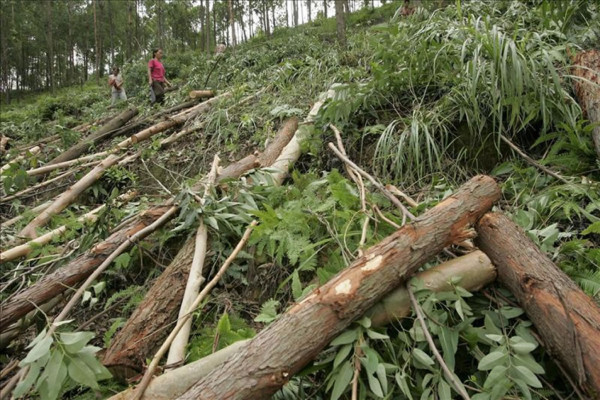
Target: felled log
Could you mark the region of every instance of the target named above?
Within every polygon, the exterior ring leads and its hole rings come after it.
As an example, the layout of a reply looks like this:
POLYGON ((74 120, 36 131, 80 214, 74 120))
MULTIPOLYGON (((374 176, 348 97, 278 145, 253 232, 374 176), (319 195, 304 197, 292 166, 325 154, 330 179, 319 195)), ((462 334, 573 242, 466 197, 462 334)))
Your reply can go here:
MULTIPOLYGON (((7 250, 0 252, 0 264, 27 255, 36 247, 43 246, 62 234, 67 231, 67 225, 62 225, 28 242, 7 250)), ((78 223, 82 223, 96 220, 99 213, 106 208, 106 204, 99 206, 87 213, 77 219, 78 223)), ((127 202, 131 200, 137 193, 133 191, 120 196, 118 200, 127 202)))
POLYGON ((579 79, 575 79, 575 93, 583 112, 592 123, 596 124, 592 132, 593 139, 597 155, 600 159, 600 51, 595 49, 578 53, 574 60, 575 67, 573 72, 579 79))
POLYGON ((189 97, 193 99, 210 97, 214 96, 214 91, 210 90, 193 90, 189 92, 189 97))
POLYGON ((476 243, 490 258, 497 268, 499 281, 513 293, 533 323, 547 351, 561 363, 593 399, 600 395, 600 308, 528 238, 526 234, 504 215, 497 213, 488 213, 477 224, 478 236, 476 243))
MULTIPOLYGON (((193 258, 195 243, 195 237, 188 238, 183 247, 150 289, 143 300, 124 326, 115 336, 110 346, 105 353, 103 363, 117 378, 126 379, 138 374, 142 369, 146 358, 151 356, 162 343, 169 331, 164 329, 169 324, 177 319, 178 310, 182 300, 193 258)), ((236 178, 250 169, 256 167, 244 163, 246 171, 235 165, 224 169, 218 176, 219 180, 236 178)), ((290 140, 297 128, 297 119, 293 118, 283 125, 278 134, 290 140)), ((284 140, 276 140, 268 147, 263 154, 279 153, 286 144, 284 140)))
POLYGON ((67 290, 88 277, 104 260, 108 256, 122 243, 134 234, 154 222, 168 210, 169 206, 161 206, 152 208, 126 224, 123 228, 112 234, 108 238, 74 259, 66 265, 53 273, 46 276, 22 292, 13 297, 7 302, 1 306, 2 310, 0 314, 0 331, 4 331, 7 327, 34 309, 36 305, 40 305, 46 302, 67 290))
MULTIPOLYGON (((17 163, 21 161, 26 157, 30 155, 34 155, 38 154, 42 150, 41 146, 37 145, 28 150, 23 154, 20 155, 16 157, 0 168, 0 174, 6 170, 10 169, 11 164, 13 164, 17 163)), ((0 176, 0 180, 2 178, 1 174, 0 176)))
POLYGON ((116 151, 130 147, 133 144, 140 142, 168 129, 182 125, 188 120, 211 108, 216 103, 225 98, 231 97, 231 92, 227 92, 196 105, 167 119, 137 133, 117 144, 114 150, 116 151))
MULTIPOLYGON (((415 278, 423 281, 426 288, 435 292, 451 290, 450 280, 455 277, 460 278, 458 285, 470 291, 476 291, 495 280, 496 276, 495 269, 488 257, 480 250, 444 263, 416 275, 415 278)), ((183 394, 197 381, 208 374, 248 344, 251 340, 242 340, 235 343, 197 361, 175 369, 154 378, 146 390, 143 399, 162 400, 172 399, 183 394)), ((380 326, 405 317, 411 314, 411 307, 407 289, 403 286, 392 292, 366 312, 374 325, 380 326)), ((110 400, 121 400, 130 399, 135 389, 131 388, 110 398, 110 400)))
POLYGON ((318 354, 328 343, 354 320, 363 314, 380 299, 397 286, 420 266, 449 245, 463 241, 472 234, 469 226, 485 213, 500 196, 499 188, 492 178, 478 175, 466 183, 455 193, 421 216, 414 222, 403 227, 366 251, 365 255, 357 259, 348 267, 288 311, 255 337, 247 346, 199 381, 179 398, 186 399, 267 399, 286 383, 290 378, 318 354))
POLYGON ((73 202, 78 196, 95 182, 103 175, 104 171, 117 163, 122 157, 113 154, 109 156, 63 193, 46 209, 36 217, 20 232, 18 236, 33 238, 37 237, 36 228, 44 226, 52 217, 63 210, 73 202))
POLYGON ((110 138, 117 129, 124 125, 136 115, 138 114, 137 108, 131 108, 124 111, 112 119, 96 131, 78 143, 74 145, 47 163, 50 164, 55 164, 75 159, 89 150, 92 146, 101 141, 110 138))

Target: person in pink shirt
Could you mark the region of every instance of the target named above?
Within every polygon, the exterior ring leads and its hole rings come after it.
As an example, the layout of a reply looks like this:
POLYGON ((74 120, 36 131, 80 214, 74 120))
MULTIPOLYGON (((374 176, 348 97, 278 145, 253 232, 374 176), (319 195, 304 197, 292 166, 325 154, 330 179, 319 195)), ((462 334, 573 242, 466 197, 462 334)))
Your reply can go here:
POLYGON ((152 103, 157 102, 160 104, 164 101, 165 85, 171 86, 171 83, 166 79, 165 74, 165 69, 163 65, 160 60, 162 59, 163 53, 161 48, 153 50, 153 58, 149 61, 148 66, 148 76, 149 84, 153 93, 155 97, 152 103))

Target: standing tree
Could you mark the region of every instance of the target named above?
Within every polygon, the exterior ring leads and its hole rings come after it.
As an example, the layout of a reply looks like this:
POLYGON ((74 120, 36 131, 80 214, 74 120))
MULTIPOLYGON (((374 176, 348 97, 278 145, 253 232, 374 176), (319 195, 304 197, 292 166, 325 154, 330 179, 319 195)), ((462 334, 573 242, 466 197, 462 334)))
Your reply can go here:
POLYGON ((229 16, 231 32, 231 43, 234 47, 237 44, 236 41, 235 22, 233 6, 233 0, 229 0, 228 3, 229 12, 229 16))
POLYGON ((335 5, 336 21, 338 42, 342 48, 346 48, 346 24, 345 19, 344 4, 346 4, 341 1, 334 1, 335 5))

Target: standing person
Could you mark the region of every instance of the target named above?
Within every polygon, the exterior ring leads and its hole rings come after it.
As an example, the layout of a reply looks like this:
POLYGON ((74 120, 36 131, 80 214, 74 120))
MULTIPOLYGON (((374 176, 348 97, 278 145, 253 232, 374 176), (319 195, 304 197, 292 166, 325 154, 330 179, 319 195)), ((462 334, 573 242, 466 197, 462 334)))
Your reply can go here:
POLYGON ((163 65, 160 60, 162 59, 163 53, 162 49, 158 48, 158 49, 153 50, 153 58, 149 61, 148 66, 148 76, 149 84, 154 94, 155 99, 152 103, 157 102, 161 105, 164 101, 165 85, 171 86, 171 83, 166 79, 165 74, 165 69, 163 65))
POLYGON ((123 87, 124 81, 122 76, 118 67, 114 66, 112 70, 112 74, 110 76, 109 74, 108 83, 111 88, 111 105, 114 105, 118 100, 122 100, 126 101, 127 97, 125 91, 123 87))

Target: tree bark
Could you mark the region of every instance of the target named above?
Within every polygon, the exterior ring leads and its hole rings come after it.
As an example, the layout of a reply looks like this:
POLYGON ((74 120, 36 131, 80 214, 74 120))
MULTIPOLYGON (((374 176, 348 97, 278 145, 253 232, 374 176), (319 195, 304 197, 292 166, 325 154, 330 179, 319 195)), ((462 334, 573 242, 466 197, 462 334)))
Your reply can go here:
POLYGON ((327 283, 314 291, 259 334, 242 350, 193 386, 179 399, 266 399, 274 393, 311 360, 337 335, 372 306, 387 293, 398 285, 420 266, 447 246, 461 241, 471 235, 470 227, 500 196, 500 191, 493 178, 478 175, 465 184, 455 193, 421 216, 414 222, 405 226, 373 247, 327 283))
POLYGON ((151 209, 129 222, 123 228, 112 234, 108 238, 76 258, 55 272, 46 276, 19 294, 10 299, 6 304, 2 304, 0 315, 0 331, 4 331, 8 326, 34 309, 36 305, 40 305, 62 293, 88 277, 104 260, 109 255, 122 243, 134 234, 152 223, 168 210, 168 206, 159 206, 151 209))
MULTIPOLYGON (((454 277, 461 278, 459 285, 470 291, 475 291, 494 281, 496 277, 496 271, 488 257, 480 250, 444 263, 416 275, 415 278, 423 281, 426 288, 435 292, 440 292, 451 290, 453 286, 448 282, 454 277)), ((164 400, 171 399, 181 395, 197 381, 205 376, 247 345, 251 340, 242 340, 201 359, 189 364, 170 371, 155 378, 146 389, 143 399, 164 400)), ((406 287, 402 286, 389 294, 373 307, 366 312, 375 326, 381 326, 411 315, 411 306, 406 287)), ((134 391, 133 387, 114 396, 110 400, 130 399, 134 391)))
POLYGON ((48 165, 71 160, 76 158, 90 149, 93 145, 98 143, 103 140, 111 138, 115 134, 117 130, 138 114, 137 108, 131 108, 124 111, 111 120, 95 132, 59 155, 50 161, 48 165))
POLYGON ((592 136, 595 148, 598 158, 600 158, 600 50, 589 50, 578 53, 574 60, 574 64, 579 66, 574 68, 574 74, 581 79, 575 80, 575 92, 581 106, 582 110, 592 124, 596 124, 592 132, 592 136))
POLYGON ((595 399, 600 393, 600 308, 528 238, 524 232, 504 215, 497 213, 489 213, 482 218, 477 226, 479 236, 476 242, 497 267, 499 281, 513 293, 535 326, 548 352, 559 360, 577 382, 595 399))
POLYGON ((214 91, 210 90, 193 90, 189 92, 189 97, 193 99, 200 98, 214 97, 214 91))
POLYGON ((342 48, 346 48, 346 25, 345 21, 346 17, 344 11, 344 4, 340 1, 334 1, 335 6, 336 22, 337 36, 339 44, 342 48))
POLYGON ((228 3, 230 26, 232 33, 232 46, 236 46, 237 42, 236 40, 235 23, 234 13, 233 4, 233 0, 229 0, 228 3))
POLYGON ((37 234, 36 229, 45 225, 55 215, 59 213, 71 204, 78 196, 95 182, 103 175, 104 171, 118 162, 122 157, 115 155, 111 155, 100 163, 87 174, 68 189, 53 202, 50 206, 31 221, 17 236, 23 237, 36 238, 37 234))
MULTIPOLYGON (((142 369, 145 359, 153 354, 162 343, 169 331, 164 329, 168 324, 176 320, 188 277, 193 258, 195 239, 192 235, 186 242, 175 258, 157 280, 122 329, 117 333, 103 359, 103 363, 117 378, 126 379, 139 373, 142 369)), ((224 170, 218 175, 218 180, 236 178, 251 169, 262 165, 246 162, 247 157, 224 170)), ((293 118, 280 129, 278 136, 291 138, 297 127, 297 120, 293 118)), ((270 160, 273 153, 279 153, 287 143, 283 140, 274 140, 263 154, 269 154, 265 159, 270 160)), ((261 157, 252 155, 257 161, 261 157)))

